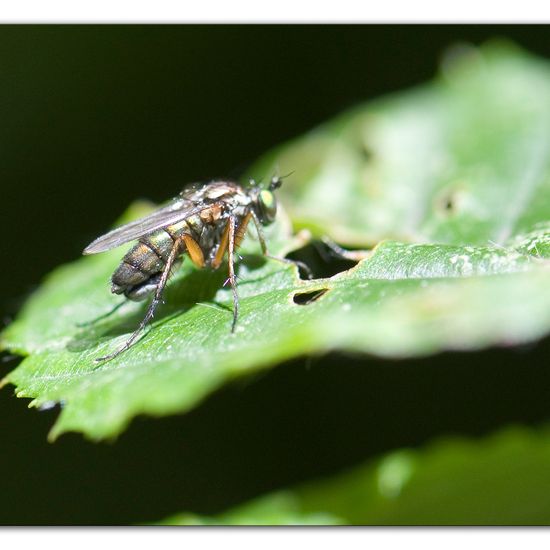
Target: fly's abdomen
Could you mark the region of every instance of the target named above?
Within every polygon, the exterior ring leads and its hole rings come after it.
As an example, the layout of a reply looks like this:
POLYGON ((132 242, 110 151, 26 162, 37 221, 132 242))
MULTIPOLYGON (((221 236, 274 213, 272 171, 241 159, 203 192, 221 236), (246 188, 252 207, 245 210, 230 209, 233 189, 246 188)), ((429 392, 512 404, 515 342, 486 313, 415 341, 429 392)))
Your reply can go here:
POLYGON ((162 230, 149 236, 142 238, 124 257, 121 263, 112 276, 112 292, 118 294, 124 294, 129 297, 132 298, 136 291, 140 287, 147 284, 153 278, 163 270, 174 243, 173 238, 167 233, 162 230))
POLYGON ((160 274, 163 270, 175 244, 181 242, 181 238, 184 233, 191 234, 197 230, 187 220, 169 226, 143 238, 126 254, 112 277, 112 292, 116 294, 125 294, 129 299, 141 300, 154 291, 160 274))
POLYGON ((198 240, 202 231, 204 225, 199 216, 195 215, 188 218, 176 224, 172 224, 164 229, 164 233, 168 233, 173 240, 180 238, 185 234, 191 235, 196 240, 198 240))

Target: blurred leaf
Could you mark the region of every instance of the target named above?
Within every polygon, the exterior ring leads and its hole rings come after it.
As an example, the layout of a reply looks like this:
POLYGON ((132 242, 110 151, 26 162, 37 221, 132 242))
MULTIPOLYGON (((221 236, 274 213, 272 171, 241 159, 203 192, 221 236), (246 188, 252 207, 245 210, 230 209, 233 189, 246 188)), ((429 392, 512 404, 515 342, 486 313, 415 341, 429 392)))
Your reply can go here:
POLYGON ((517 428, 480 440, 452 438, 440 441, 423 450, 399 450, 334 478, 305 484, 295 489, 273 493, 216 516, 208 517, 182 513, 163 520, 160 524, 179 525, 286 525, 301 522, 305 524, 404 525, 548 525, 550 517, 550 432, 547 428, 539 433, 517 428))
POLYGON ((249 170, 250 176, 261 177, 271 173, 289 174, 281 191, 296 228, 308 227, 317 236, 330 235, 336 242, 361 246, 372 245, 384 239, 404 241, 486 245, 490 242, 502 243, 513 234, 530 231, 536 223, 548 221, 550 204, 550 66, 547 62, 530 56, 508 43, 494 42, 480 49, 456 45, 444 58, 439 76, 435 81, 405 93, 395 94, 359 107, 270 152, 249 170))
POLYGON ((251 526, 274 525, 334 525, 345 524, 346 521, 332 514, 324 512, 307 512, 303 510, 303 504, 300 498, 290 491, 273 494, 214 517, 202 516, 189 513, 182 513, 168 518, 157 524, 164 525, 247 525, 251 526))
MULTIPOLYGON (((34 398, 33 405, 46 408, 60 402, 63 409, 50 437, 71 430, 81 431, 94 439, 116 436, 136 414, 163 415, 189 410, 217 388, 231 380, 297 356, 336 349, 358 351, 394 358, 428 354, 447 349, 476 349, 491 345, 512 345, 544 336, 550 329, 550 292, 548 262, 550 251, 550 190, 548 104, 540 95, 550 87, 549 67, 513 50, 493 46, 484 51, 470 51, 444 63, 443 76, 434 84, 358 109, 276 153, 285 169, 293 158, 304 184, 286 184, 288 204, 299 224, 348 242, 366 242, 393 236, 420 241, 417 245, 385 240, 357 267, 326 280, 302 281, 293 266, 259 258, 257 241, 247 239, 243 248, 244 261, 239 265, 241 312, 237 333, 230 334, 231 293, 222 287, 226 272, 198 272, 187 261, 167 290, 166 304, 145 338, 115 360, 96 368, 92 359, 118 349, 138 323, 146 306, 130 302, 110 318, 83 329, 75 323, 95 318, 110 309, 120 299, 108 294, 108 280, 120 257, 120 250, 82 259, 54 271, 2 336, 3 348, 29 356, 4 380, 17 386, 17 396, 34 398), (367 137, 372 156, 366 159, 359 140, 367 137)), ((283 213, 268 235, 272 253, 284 254, 301 245, 300 237, 293 238, 283 213)))

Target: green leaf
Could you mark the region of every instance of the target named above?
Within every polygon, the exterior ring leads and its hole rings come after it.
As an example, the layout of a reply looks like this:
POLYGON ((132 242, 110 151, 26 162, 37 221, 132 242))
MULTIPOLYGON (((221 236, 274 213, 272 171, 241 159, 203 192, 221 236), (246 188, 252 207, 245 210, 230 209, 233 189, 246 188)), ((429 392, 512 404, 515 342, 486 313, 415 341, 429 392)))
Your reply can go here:
POLYGON ((550 430, 546 429, 538 433, 516 427, 478 441, 469 439, 451 438, 437 442, 422 450, 402 449, 333 478, 309 483, 296 488, 269 494, 213 517, 199 516, 187 513, 178 514, 159 522, 165 525, 286 525, 290 524, 401 525, 548 525, 550 518, 550 496, 548 489, 550 482, 550 430))
MULTIPOLYGON (((237 333, 230 334, 231 293, 222 287, 226 270, 211 273, 194 269, 188 260, 171 283, 166 294, 166 302, 144 339, 116 359, 97 368, 92 359, 119 348, 144 315, 144 304, 129 303, 109 318, 82 329, 75 324, 106 313, 120 299, 109 294, 108 281, 122 254, 119 250, 79 260, 54 271, 28 302, 17 320, 1 335, 3 348, 28 356, 5 380, 17 386, 17 396, 33 398, 37 408, 62 403, 62 411, 49 436, 53 438, 68 430, 81 431, 94 440, 118 435, 137 414, 158 416, 187 411, 216 389, 232 380, 294 357, 334 350, 350 350, 394 358, 428 354, 449 349, 467 350, 526 342, 546 335, 550 328, 550 287, 549 282, 550 228, 549 111, 550 70, 546 64, 507 47, 493 46, 445 61, 441 77, 430 85, 361 107, 276 152, 282 169, 296 165, 297 171, 285 184, 286 202, 297 225, 351 244, 381 241, 369 257, 352 269, 326 280, 301 281, 294 267, 276 260, 261 260, 257 240, 247 239, 243 248, 244 261, 239 265, 241 312, 237 333), (368 140, 370 156, 365 159, 364 142, 368 140)), ((304 234, 293 238, 283 213, 267 235, 272 253, 284 254, 300 246, 304 234)), ((127 216, 132 217, 144 208, 138 205, 127 216)))

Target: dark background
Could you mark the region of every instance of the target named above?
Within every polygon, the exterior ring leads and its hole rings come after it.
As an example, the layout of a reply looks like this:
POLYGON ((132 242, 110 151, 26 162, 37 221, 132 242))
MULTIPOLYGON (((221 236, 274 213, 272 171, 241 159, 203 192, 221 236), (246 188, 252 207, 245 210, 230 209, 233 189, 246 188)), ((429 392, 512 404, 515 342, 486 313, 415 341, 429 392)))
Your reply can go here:
MULTIPOLYGON (((259 154, 365 99, 418 84, 434 76, 443 49, 459 40, 480 43, 494 36, 507 37, 535 53, 550 57, 547 26, 5 26, 0 27, 0 195, 2 268, 0 274, 1 316, 7 323, 44 275, 61 263, 76 259, 85 245, 111 224, 133 198, 146 197, 160 202, 176 194, 184 183, 220 176, 237 177, 259 154)), ((272 489, 339 471, 392 448, 420 445, 435 437, 452 434, 480 435, 510 423, 540 424, 548 419, 550 384, 547 364, 549 341, 519 349, 443 355, 423 360, 392 362, 334 355, 311 361, 299 360, 221 390, 190 414, 159 420, 137 419, 116 443, 91 444, 77 434, 65 435, 52 446, 45 437, 58 411, 36 412, 11 395, 11 387, 0 391, 0 524, 118 524, 158 519, 184 509, 210 514, 272 489)), ((0 375, 14 367, 17 361, 3 357, 0 375)))

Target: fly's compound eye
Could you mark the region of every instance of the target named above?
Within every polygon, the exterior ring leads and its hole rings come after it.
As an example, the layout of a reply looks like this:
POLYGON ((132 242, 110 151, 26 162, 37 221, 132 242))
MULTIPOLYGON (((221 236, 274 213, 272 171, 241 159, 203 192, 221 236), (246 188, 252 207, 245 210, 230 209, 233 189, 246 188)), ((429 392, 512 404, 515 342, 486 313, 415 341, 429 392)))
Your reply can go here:
POLYGON ((260 209, 261 219, 262 223, 267 224, 272 223, 275 219, 277 211, 277 203, 276 199, 274 195, 271 191, 267 190, 262 190, 259 194, 258 200, 260 209))

